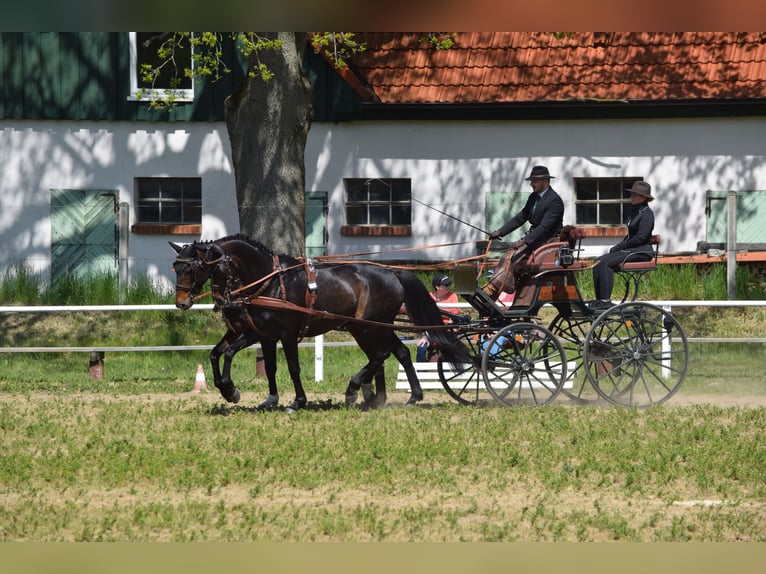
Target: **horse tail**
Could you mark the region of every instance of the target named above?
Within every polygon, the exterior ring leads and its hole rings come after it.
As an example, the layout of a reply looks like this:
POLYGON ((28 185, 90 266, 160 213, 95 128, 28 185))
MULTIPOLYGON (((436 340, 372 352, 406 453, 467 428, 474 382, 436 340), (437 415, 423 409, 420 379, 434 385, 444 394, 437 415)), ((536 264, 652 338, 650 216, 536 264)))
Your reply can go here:
MULTIPOLYGON (((443 326, 443 318, 438 306, 425 286, 413 272, 406 270, 396 270, 396 274, 404 289, 405 296, 404 301, 407 311, 415 326, 443 326)), ((470 363, 470 357, 467 349, 458 338, 453 330, 440 328, 441 329, 425 329, 432 343, 436 345, 443 359, 457 369, 459 364, 470 363)))

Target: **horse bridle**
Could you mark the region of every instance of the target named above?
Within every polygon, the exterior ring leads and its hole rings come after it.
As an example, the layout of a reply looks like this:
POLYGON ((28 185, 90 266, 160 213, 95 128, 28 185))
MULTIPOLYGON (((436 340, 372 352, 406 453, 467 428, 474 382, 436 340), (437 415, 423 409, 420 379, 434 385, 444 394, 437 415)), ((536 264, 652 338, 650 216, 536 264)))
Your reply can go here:
POLYGON ((211 291, 215 294, 217 293, 223 296, 225 305, 231 303, 231 294, 233 290, 240 286, 239 282, 232 281, 233 274, 230 269, 232 265, 231 257, 224 252, 220 256, 212 260, 203 259, 202 263, 208 270, 211 281, 211 291), (226 283, 222 291, 220 285, 214 282, 214 278, 218 272, 226 278, 226 283))
POLYGON ((266 291, 275 275, 279 278, 281 291, 284 297, 284 289, 282 272, 288 269, 281 265, 278 257, 274 254, 274 269, 271 273, 248 285, 243 285, 241 277, 232 259, 225 251, 215 259, 211 260, 204 259, 203 264, 208 267, 211 284, 211 291, 223 296, 224 304, 228 305, 232 303, 232 294, 241 295, 244 302, 257 298, 266 291), (222 291, 219 284, 214 283, 213 279, 216 273, 224 275, 226 279, 226 283, 222 291), (251 288, 258 287, 254 292, 250 293, 251 288))
POLYGON ((183 291, 188 292, 191 303, 193 304, 195 295, 199 294, 199 291, 204 283, 204 279, 202 282, 198 282, 197 277, 197 273, 205 269, 205 265, 199 258, 185 257, 179 257, 174 260, 173 268, 176 272, 177 276, 175 285, 176 291, 183 291), (180 263, 188 265, 192 274, 192 282, 191 286, 187 286, 183 285, 178 282, 178 270, 175 265, 180 263))

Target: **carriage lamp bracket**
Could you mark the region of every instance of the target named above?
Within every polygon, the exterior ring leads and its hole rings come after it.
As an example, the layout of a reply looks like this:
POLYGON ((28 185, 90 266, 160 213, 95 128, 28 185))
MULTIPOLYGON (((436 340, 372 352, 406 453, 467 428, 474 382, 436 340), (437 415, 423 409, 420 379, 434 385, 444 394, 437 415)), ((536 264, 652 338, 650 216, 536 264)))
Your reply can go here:
POLYGON ((574 262, 574 253, 571 248, 566 246, 560 247, 558 255, 556 259, 557 265, 563 267, 567 267, 571 266, 574 262))

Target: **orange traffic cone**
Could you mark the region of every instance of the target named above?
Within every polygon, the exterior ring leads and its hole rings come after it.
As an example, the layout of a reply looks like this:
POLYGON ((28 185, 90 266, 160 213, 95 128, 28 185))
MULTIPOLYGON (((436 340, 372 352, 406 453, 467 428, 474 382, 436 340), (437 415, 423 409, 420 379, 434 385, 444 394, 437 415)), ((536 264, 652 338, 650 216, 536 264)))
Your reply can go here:
POLYGON ((202 390, 207 390, 206 385, 205 375, 203 369, 203 367, 200 363, 197 368, 197 371, 195 379, 195 384, 191 394, 198 394, 202 390))

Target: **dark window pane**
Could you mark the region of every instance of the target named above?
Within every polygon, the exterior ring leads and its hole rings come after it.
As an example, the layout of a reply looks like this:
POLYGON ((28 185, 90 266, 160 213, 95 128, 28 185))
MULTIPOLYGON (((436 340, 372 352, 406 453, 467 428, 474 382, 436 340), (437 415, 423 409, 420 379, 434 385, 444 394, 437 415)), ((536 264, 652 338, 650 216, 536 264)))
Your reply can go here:
POLYGON ((612 180, 608 179, 599 181, 599 200, 607 200, 622 199, 622 180, 612 180))
POLYGON ((599 224, 618 224, 622 222, 621 217, 621 206, 618 204, 602 204, 600 208, 600 217, 599 224))
POLYGON ((163 203, 161 209, 161 221, 164 223, 177 223, 182 222, 181 211, 181 203, 163 203))
MULTIPOLYGON (((184 69, 191 68, 191 50, 189 40, 184 38, 181 46, 176 46, 174 54, 175 68, 172 63, 163 66, 157 79, 154 84, 154 89, 191 89, 193 81, 185 76, 184 69)), ((152 88, 151 82, 146 82, 142 80, 141 68, 143 64, 148 64, 157 69, 162 62, 158 55, 158 49, 171 37, 171 33, 159 32, 137 32, 136 37, 138 85, 143 88, 152 88)))
POLYGON ((347 201, 352 202, 361 202, 367 200, 367 195, 366 190, 362 189, 349 189, 347 192, 347 201))
POLYGON ((143 205, 139 204, 138 209, 138 221, 143 222, 154 223, 159 222, 159 211, 156 206, 151 206, 143 205))
POLYGON ((391 210, 391 215, 392 219, 391 224, 396 225, 411 225, 411 210, 409 206, 393 206, 391 210))
POLYGON ((347 224, 352 225, 363 225, 367 224, 367 211, 365 207, 360 207, 348 206, 346 212, 347 224))
POLYGON ((181 200, 183 197, 183 181, 176 178, 166 178, 168 179, 158 181, 161 192, 162 199, 170 199, 181 200))
POLYGON ((578 204, 576 207, 576 223, 581 225, 590 224, 596 224, 597 222, 596 218, 597 210, 596 204, 578 204))
POLYGON ((577 180, 575 183, 575 198, 577 201, 588 200, 597 200, 597 182, 591 178, 586 180, 577 180))
POLYGON ((183 211, 183 222, 197 221, 201 221, 201 214, 202 212, 200 203, 193 203, 191 204, 184 204, 183 211))
POLYGON ((371 206, 369 210, 369 223, 376 225, 386 225, 390 224, 389 218, 390 212, 389 206, 371 206))

